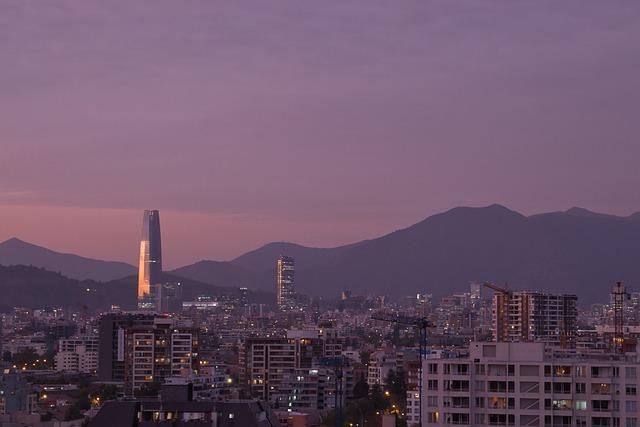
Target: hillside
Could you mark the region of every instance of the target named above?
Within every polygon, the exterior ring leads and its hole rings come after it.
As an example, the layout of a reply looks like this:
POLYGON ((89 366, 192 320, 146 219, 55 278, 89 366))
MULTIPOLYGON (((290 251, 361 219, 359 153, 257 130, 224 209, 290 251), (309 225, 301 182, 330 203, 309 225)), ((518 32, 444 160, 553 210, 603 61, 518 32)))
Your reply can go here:
MULTIPOLYGON (((625 281, 631 290, 640 289, 640 213, 624 217, 592 212, 582 208, 572 208, 566 211, 526 216, 498 205, 479 208, 459 207, 427 218, 421 222, 378 238, 334 248, 311 248, 284 242, 271 243, 228 262, 202 261, 167 272, 168 282, 179 277, 185 284, 185 297, 245 286, 256 292, 256 300, 272 302, 275 283, 275 259, 282 254, 296 258, 296 281, 299 292, 321 296, 337 296, 342 289, 350 289, 356 293, 408 295, 418 292, 433 293, 435 297, 467 290, 469 282, 487 280, 507 284, 514 289, 527 289, 577 293, 582 303, 607 300, 610 286, 617 280, 625 281)), ((0 244, 0 263, 10 264, 19 263, 46 267, 70 276, 74 265, 80 264, 83 275, 76 268, 74 277, 122 277, 108 282, 123 292, 135 292, 135 268, 126 264, 92 260, 68 254, 62 254, 12 239, 0 244)), ((122 295, 113 295, 117 301, 122 295)))
POLYGON ((137 268, 122 262, 106 261, 91 259, 72 254, 61 253, 14 238, 12 238, 0 243, 0 265, 30 265, 52 271, 59 272, 68 277, 80 280, 89 279, 101 281, 107 281, 137 273, 137 268))
MULTIPOLYGON (((130 276, 105 283, 89 280, 80 281, 63 276, 59 273, 31 266, 17 266, 0 266, 0 312, 6 312, 15 307, 40 308, 47 307, 58 307, 74 309, 79 309, 85 306, 91 311, 109 309, 112 304, 118 305, 125 309, 136 309, 136 292, 137 276, 130 276)), ((182 283, 184 299, 191 299, 200 294, 214 295, 238 293, 237 288, 230 288, 218 287, 188 279, 182 278, 165 273, 163 280, 182 283)), ((273 294, 262 292, 250 292, 250 301, 261 302, 273 302, 273 294)))
MULTIPOLYGON (((466 290, 470 281, 485 280, 508 284, 515 289, 534 289, 577 293, 583 303, 607 300, 610 285, 617 280, 626 281, 632 289, 640 284, 640 222, 637 215, 622 217, 595 213, 579 208, 527 217, 498 204, 481 208, 456 208, 430 217, 414 225, 378 238, 352 245, 329 249, 307 248, 298 245, 279 243, 269 244, 216 268, 231 271, 236 265, 257 274, 252 287, 273 290, 275 260, 280 253, 296 257, 296 280, 299 291, 314 295, 336 296, 344 288, 359 292, 406 295, 418 292, 428 292, 437 296, 466 290)), ((201 264, 179 268, 181 276, 191 277, 197 273, 198 280, 211 283, 221 278, 213 270, 209 277, 201 264)))

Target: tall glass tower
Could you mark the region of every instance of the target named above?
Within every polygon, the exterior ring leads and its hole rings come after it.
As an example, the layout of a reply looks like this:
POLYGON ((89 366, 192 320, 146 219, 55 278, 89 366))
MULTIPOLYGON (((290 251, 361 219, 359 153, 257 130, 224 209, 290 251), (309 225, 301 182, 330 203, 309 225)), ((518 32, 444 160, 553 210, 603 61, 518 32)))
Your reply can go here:
POLYGON ((277 305, 282 310, 289 311, 295 308, 295 284, 294 280, 295 266, 294 258, 285 256, 281 256, 277 259, 276 268, 276 288, 277 305))
POLYGON ((142 309, 155 308, 155 285, 159 283, 162 272, 161 236, 160 227, 160 218, 158 210, 145 210, 143 216, 143 224, 140 245, 139 271, 138 280, 138 307, 142 309))

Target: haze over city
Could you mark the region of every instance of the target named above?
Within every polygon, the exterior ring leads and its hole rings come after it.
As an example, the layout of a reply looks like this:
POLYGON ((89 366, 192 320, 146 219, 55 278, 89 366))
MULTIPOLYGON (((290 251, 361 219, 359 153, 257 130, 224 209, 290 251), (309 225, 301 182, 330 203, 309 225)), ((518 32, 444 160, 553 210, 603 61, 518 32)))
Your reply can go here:
POLYGON ((166 268, 204 259, 229 259, 271 241, 291 241, 312 246, 333 246, 379 236, 455 206, 500 203, 525 214, 567 209, 573 205, 624 216, 640 209, 639 176, 637 167, 640 99, 640 9, 635 2, 566 1, 504 2, 409 1, 402 5, 378 1, 308 3, 294 2, 192 2, 187 6, 173 2, 3 2, 0 6, 0 94, 0 241, 14 236, 58 250, 104 259, 136 262, 142 208, 162 209, 166 268))

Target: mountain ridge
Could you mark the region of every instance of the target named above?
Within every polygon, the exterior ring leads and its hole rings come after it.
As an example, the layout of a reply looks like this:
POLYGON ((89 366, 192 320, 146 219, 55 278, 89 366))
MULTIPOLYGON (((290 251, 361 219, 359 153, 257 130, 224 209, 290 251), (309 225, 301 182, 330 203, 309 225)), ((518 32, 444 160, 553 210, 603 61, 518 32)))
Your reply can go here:
POLYGON ((0 243, 0 265, 31 265, 44 268, 51 271, 60 271, 70 278, 81 280, 89 279, 101 281, 113 280, 137 272, 137 268, 127 263, 116 261, 106 261, 89 258, 70 253, 57 252, 47 248, 24 241, 15 236, 0 243))
MULTIPOLYGON (((432 293, 436 296, 467 290, 468 282, 486 280, 510 284, 513 288, 544 289, 560 292, 576 293, 585 301, 606 300, 609 286, 615 281, 640 282, 640 265, 635 260, 640 253, 640 212, 624 217, 599 213, 576 207, 561 211, 526 216, 499 204, 480 207, 457 207, 428 217, 412 225, 375 238, 332 248, 315 248, 287 242, 271 242, 228 261, 203 260, 171 270, 171 274, 215 286, 245 286, 255 290, 272 291, 275 286, 275 260, 280 254, 296 258, 296 284, 299 292, 321 296, 336 296, 343 288, 363 293, 407 295, 417 292, 432 293)), ((2 248, 6 242, 0 244, 0 264, 2 264, 2 248)))

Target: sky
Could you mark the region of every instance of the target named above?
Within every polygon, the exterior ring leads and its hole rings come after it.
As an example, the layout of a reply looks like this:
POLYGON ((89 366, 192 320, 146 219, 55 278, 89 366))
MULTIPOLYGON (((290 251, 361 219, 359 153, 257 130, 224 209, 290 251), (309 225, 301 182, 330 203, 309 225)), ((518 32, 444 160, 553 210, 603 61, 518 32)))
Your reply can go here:
POLYGON ((135 263, 143 208, 161 209, 165 267, 175 267, 203 259, 230 259, 270 241, 290 241, 313 246, 333 246, 381 235, 452 207, 500 203, 527 215, 577 206, 625 216, 640 209, 640 3, 636 1, 434 1, 324 0, 319 2, 210 0, 173 1, 159 0, 92 2, 81 1, 9 0, 0 3, 0 241, 13 236, 60 251, 135 263))

